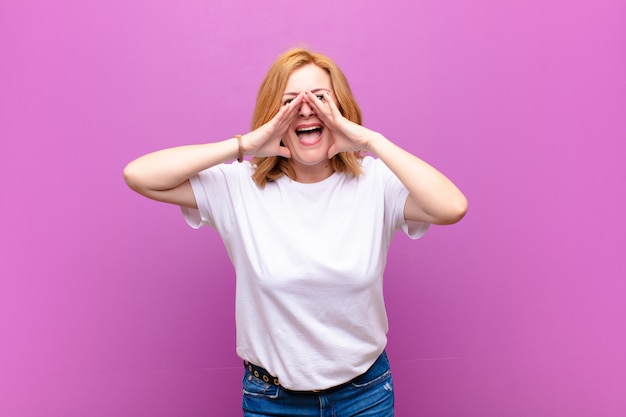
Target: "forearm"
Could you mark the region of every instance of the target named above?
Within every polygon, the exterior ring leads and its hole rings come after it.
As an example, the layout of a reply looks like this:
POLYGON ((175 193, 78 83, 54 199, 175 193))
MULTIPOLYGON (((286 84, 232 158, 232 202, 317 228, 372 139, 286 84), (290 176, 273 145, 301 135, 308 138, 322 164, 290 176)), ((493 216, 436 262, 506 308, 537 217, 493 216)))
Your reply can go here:
POLYGON ((237 158, 239 150, 237 139, 233 138, 218 142, 205 144, 181 146, 158 151, 142 156, 128 164, 124 170, 124 177, 129 186, 137 191, 145 190, 162 191, 175 188, 199 172, 214 166, 237 158))
POLYGON ((405 219, 410 220, 426 221, 436 224, 451 224, 460 220, 464 215, 467 209, 467 200, 460 190, 443 174, 427 163, 396 145, 380 134, 376 134, 369 143, 369 150, 381 159, 399 179, 409 191, 409 197, 405 209, 405 219))

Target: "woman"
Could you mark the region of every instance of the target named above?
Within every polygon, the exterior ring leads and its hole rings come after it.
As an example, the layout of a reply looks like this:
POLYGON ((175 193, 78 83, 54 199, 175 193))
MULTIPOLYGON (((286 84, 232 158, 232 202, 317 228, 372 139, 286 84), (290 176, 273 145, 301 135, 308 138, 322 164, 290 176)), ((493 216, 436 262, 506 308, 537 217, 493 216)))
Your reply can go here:
POLYGON ((147 197, 181 206, 188 223, 195 228, 208 224, 219 231, 237 273, 236 300, 237 353, 246 363, 243 385, 244 416, 354 416, 393 416, 393 385, 385 352, 387 325, 381 282, 388 248, 395 230, 401 229, 413 239, 423 235, 430 224, 452 224, 463 218, 468 202, 455 185, 433 167, 392 143, 381 134, 361 126, 361 112, 342 72, 329 57, 302 49, 293 49, 280 56, 270 69, 259 90, 251 132, 218 142, 166 149, 140 157, 125 168, 124 175, 129 187, 147 197), (362 156, 364 151, 376 156, 362 156), (249 163, 244 156, 254 156, 249 163))

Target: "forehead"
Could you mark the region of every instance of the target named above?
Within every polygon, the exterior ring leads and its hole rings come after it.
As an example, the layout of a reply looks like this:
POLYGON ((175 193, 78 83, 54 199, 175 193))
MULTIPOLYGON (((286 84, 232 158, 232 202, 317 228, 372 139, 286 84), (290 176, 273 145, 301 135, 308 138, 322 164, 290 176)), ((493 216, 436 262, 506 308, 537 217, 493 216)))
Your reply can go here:
POLYGON ((332 87, 330 77, 326 71, 314 64, 308 64, 294 71, 289 78, 285 89, 285 93, 297 93, 301 91, 318 89, 322 88, 327 89, 332 91, 332 87))

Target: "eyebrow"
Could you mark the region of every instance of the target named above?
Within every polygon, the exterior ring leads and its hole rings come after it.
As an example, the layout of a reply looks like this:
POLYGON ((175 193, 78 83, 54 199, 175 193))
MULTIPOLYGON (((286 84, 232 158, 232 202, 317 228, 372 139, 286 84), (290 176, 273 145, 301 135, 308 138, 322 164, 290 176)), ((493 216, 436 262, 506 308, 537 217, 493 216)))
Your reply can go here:
MULTIPOLYGON (((317 88, 310 91, 314 93, 321 91, 326 91, 330 93, 331 91, 331 90, 324 88, 317 88)), ((299 94, 296 92, 286 92, 288 93, 284 93, 283 96, 290 95, 298 96, 297 95, 299 94)))

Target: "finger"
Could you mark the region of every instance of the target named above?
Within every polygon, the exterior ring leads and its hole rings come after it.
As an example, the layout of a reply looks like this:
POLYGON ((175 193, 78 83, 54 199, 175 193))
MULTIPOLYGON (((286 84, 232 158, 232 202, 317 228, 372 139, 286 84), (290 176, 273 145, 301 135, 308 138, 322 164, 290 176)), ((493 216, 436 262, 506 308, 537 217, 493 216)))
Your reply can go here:
POLYGON ((325 100, 320 100, 318 97, 319 94, 315 94, 310 91, 306 91, 305 101, 312 109, 315 114, 325 122, 329 122, 332 115, 332 110, 327 103, 326 96, 323 96, 325 100))
POLYGON ((297 95, 287 103, 281 105, 277 114, 283 113, 287 113, 293 111, 293 109, 298 107, 300 104, 302 100, 302 93, 300 93, 297 95))
POLYGON ((304 95, 300 92, 293 100, 282 108, 286 108, 281 121, 286 122, 291 122, 296 115, 297 115, 300 108, 301 104, 304 99, 304 95))
POLYGON ((329 114, 334 120, 338 120, 343 117, 335 101, 333 96, 328 90, 323 93, 324 100, 322 101, 323 105, 327 110, 326 110, 329 114))
POLYGON ((291 158, 291 154, 290 150, 286 147, 281 145, 282 146, 279 146, 277 153, 278 156, 281 156, 287 158, 291 158))
POLYGON ((336 144, 332 144, 329 148, 327 156, 328 156, 328 159, 331 159, 340 152, 336 144))
POLYGON ((271 136, 282 135, 288 128, 297 113, 298 102, 294 103, 295 100, 287 104, 281 106, 276 114, 271 121, 268 127, 270 127, 272 133, 271 136))
POLYGON ((280 125, 283 119, 285 119, 290 110, 290 104, 286 104, 288 105, 281 106, 278 111, 274 116, 272 120, 275 124, 276 125, 280 125))
POLYGON ((301 106, 305 99, 305 97, 304 92, 301 92, 289 103, 290 107, 290 111, 294 116, 297 115, 300 110, 301 106))
POLYGON ((325 91, 324 95, 326 103, 327 102, 330 109, 334 116, 342 116, 336 103, 333 97, 330 92, 326 91, 325 91))
POLYGON ((305 92, 305 99, 307 103, 311 106, 318 108, 323 108, 326 103, 327 99, 326 93, 327 95, 328 93, 329 92, 322 93, 322 99, 320 99, 320 92, 314 93, 313 92, 309 90, 305 92))

